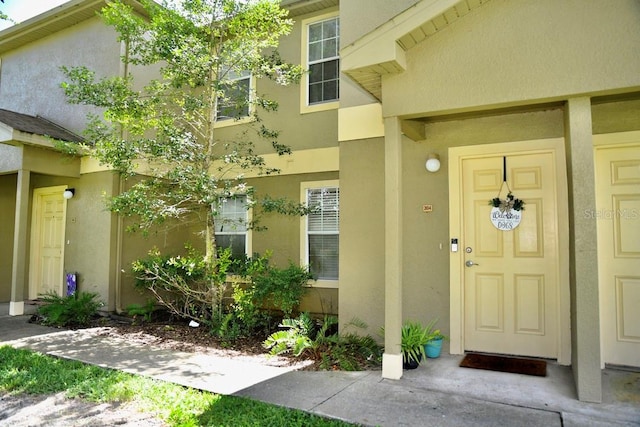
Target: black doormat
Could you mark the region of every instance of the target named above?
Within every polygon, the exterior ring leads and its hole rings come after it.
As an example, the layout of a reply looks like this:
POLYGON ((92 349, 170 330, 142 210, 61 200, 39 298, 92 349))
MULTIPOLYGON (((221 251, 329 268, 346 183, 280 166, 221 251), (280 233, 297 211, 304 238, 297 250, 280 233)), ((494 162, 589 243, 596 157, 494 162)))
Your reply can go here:
POLYGON ((512 373, 516 373, 535 376, 546 376, 546 361, 499 356, 469 353, 464 358, 460 364, 461 367, 489 370, 512 373))

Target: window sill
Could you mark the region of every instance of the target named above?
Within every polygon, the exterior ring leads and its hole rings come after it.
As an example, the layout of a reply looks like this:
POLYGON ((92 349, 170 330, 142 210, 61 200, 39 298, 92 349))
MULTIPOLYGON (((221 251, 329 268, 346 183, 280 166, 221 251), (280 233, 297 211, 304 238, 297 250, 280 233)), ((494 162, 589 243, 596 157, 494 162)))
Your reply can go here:
POLYGON ((339 287, 339 280, 318 280, 316 281, 310 281, 307 283, 307 287, 312 288, 321 288, 338 289, 339 287))
POLYGON ((251 117, 244 117, 240 119, 233 119, 217 120, 214 125, 214 128, 220 128, 250 123, 254 121, 255 120, 251 117))
POLYGON ((335 110, 339 108, 339 101, 333 101, 311 105, 301 105, 301 109, 300 113, 303 114, 318 112, 324 111, 335 110))

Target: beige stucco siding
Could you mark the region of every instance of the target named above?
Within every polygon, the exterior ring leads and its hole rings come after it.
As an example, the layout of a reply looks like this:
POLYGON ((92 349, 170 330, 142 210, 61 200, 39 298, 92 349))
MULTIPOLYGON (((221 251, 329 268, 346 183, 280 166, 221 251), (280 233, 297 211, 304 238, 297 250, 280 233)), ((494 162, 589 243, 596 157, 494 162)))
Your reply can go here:
POLYGON ((370 328, 368 332, 375 336, 378 330, 384 323, 384 255, 385 251, 384 230, 384 145, 383 139, 367 139, 354 141, 342 142, 340 146, 341 227, 340 252, 340 305, 339 316, 342 322, 347 322, 356 317, 366 322, 370 328))
MULTIPOLYGON (((277 84, 266 78, 257 80, 256 89, 260 96, 278 103, 278 108, 276 112, 266 112, 262 110, 257 110, 266 127, 279 132, 278 142, 290 146, 292 150, 302 150, 337 146, 337 109, 306 114, 301 114, 300 101, 300 84, 293 84, 282 86, 277 84)), ((296 64, 301 63, 302 20, 312 18, 318 13, 306 15, 296 16, 293 28, 290 35, 281 39, 278 50, 283 60, 296 64)), ((223 141, 228 141, 239 136, 246 126, 241 124, 219 127, 216 131, 216 137, 223 141)), ((273 149, 269 140, 256 140, 256 152, 260 154, 271 153, 273 149)))
POLYGON ((599 94, 627 91, 631 87, 640 87, 640 58, 637 54, 640 43, 640 6, 636 0, 619 0, 613 8, 609 2, 590 1, 587 8, 582 1, 528 0, 517 1, 495 0, 470 13, 407 52, 407 71, 383 79, 384 116, 467 111, 496 106, 518 105, 564 99, 571 95, 588 93, 599 94))
POLYGON ((620 100, 616 101, 610 100, 607 102, 600 101, 593 103, 592 108, 593 134, 600 134, 640 130, 640 100, 620 100))
POLYGON ((7 175, 0 175, 0 240, 3 242, 0 246, 0 302, 4 302, 9 301, 11 294, 11 287, 14 233, 17 174, 11 174, 7 175))
MULTIPOLYGON (((254 218, 259 220, 259 227, 265 226, 265 231, 252 231, 252 247, 254 254, 264 255, 268 251, 272 252, 271 264, 281 267, 286 267, 290 261, 294 263, 300 263, 300 246, 301 242, 300 229, 301 217, 287 216, 275 213, 261 214, 257 207, 254 218)), ((256 190, 257 199, 268 195, 274 198, 285 197, 292 201, 296 202, 300 200, 301 183, 306 182, 331 180, 340 179, 337 171, 292 175, 287 175, 250 179, 247 183, 256 190)), ((338 289, 322 288, 316 286, 309 289, 300 307, 301 311, 308 311, 312 313, 338 313, 338 289)), ((341 205, 343 199, 341 187, 341 205)))
POLYGON ((99 294, 102 301, 110 303, 105 308, 113 310, 113 297, 109 280, 113 259, 111 254, 114 237, 112 214, 106 210, 103 195, 113 195, 115 176, 110 172, 102 172, 83 175, 80 180, 68 180, 64 182, 71 186, 75 186, 76 190, 75 196, 67 202, 66 244, 65 249, 65 271, 78 273, 78 290, 85 292, 95 292, 99 294))
MULTIPOLYGON (((563 110, 557 108, 536 112, 516 113, 430 123, 426 125, 426 141, 416 143, 405 138, 403 142, 403 221, 404 227, 403 250, 403 317, 427 323, 430 319, 439 318, 438 326, 449 332, 449 238, 448 234, 449 192, 447 177, 447 147, 559 137, 563 135, 563 110), (440 154, 441 168, 437 173, 428 173, 423 165, 429 153, 440 154), (424 213, 421 207, 426 204, 432 205, 434 212, 424 213)), ((384 174, 383 139, 344 141, 340 145, 341 221, 341 260, 340 319, 361 318, 374 327, 373 332, 384 323, 384 265, 380 261, 384 256, 384 174)))
POLYGON ((61 66, 77 66, 84 65, 93 70, 99 70, 100 76, 118 75, 120 67, 119 57, 120 53, 120 45, 116 40, 114 31, 96 18, 73 26, 39 40, 24 47, 3 54, 0 84, 0 107, 14 111, 43 117, 78 133, 84 129, 86 113, 94 110, 89 107, 67 104, 60 83, 64 80, 64 76, 60 70, 61 66))

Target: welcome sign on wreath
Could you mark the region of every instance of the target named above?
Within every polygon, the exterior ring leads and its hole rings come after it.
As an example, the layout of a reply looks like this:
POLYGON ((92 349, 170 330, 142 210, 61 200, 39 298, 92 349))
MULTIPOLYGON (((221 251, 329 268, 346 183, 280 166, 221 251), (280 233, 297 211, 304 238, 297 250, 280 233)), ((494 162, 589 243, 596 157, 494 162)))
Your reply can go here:
POLYGON ((489 205, 493 206, 490 215, 491 222, 496 228, 503 231, 507 231, 515 229, 520 224, 525 202, 515 197, 512 192, 507 182, 506 171, 506 157, 503 157, 503 180, 497 196, 489 201, 489 205), (505 184, 507 187, 508 193, 505 199, 500 199, 500 194, 505 184))

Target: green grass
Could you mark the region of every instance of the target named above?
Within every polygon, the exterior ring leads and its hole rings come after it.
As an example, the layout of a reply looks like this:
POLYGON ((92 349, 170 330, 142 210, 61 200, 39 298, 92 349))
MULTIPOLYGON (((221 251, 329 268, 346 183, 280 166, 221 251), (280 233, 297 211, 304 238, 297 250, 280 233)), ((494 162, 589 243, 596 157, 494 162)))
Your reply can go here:
POLYGON ((25 350, 15 349, 8 346, 0 346, 0 394, 51 394, 63 392, 70 398, 80 398, 95 402, 135 402, 145 411, 155 413, 171 426, 317 426, 338 427, 353 425, 344 422, 322 418, 302 411, 292 410, 239 397, 219 395, 188 388, 165 382, 112 370, 105 369, 75 361, 60 359, 25 350))

